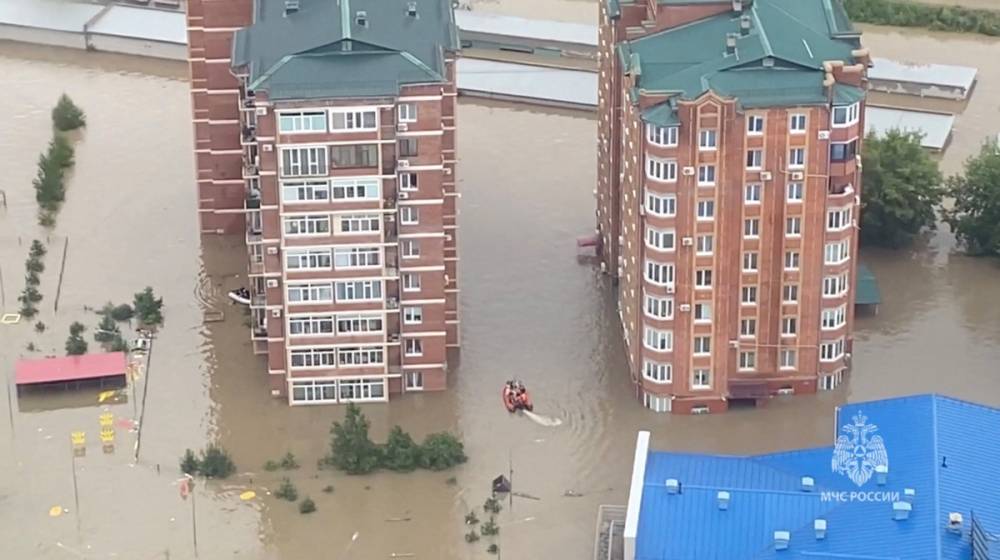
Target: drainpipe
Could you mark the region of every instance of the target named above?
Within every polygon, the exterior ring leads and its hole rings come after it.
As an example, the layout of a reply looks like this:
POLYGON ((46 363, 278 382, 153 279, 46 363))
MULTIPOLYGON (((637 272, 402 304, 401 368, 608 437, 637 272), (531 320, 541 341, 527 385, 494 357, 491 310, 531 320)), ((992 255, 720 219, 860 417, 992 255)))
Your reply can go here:
POLYGON ((102 9, 86 22, 84 23, 82 31, 85 49, 89 51, 96 50, 91 41, 90 28, 98 22, 114 5, 110 1, 101 8, 102 9))

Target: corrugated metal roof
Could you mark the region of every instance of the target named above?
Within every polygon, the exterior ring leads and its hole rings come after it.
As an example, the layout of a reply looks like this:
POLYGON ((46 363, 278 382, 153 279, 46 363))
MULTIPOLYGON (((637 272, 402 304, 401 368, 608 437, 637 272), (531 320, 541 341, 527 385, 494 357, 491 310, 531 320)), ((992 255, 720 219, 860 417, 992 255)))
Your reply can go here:
POLYGON ((906 132, 917 132, 922 134, 921 145, 926 148, 937 150, 941 150, 945 148, 949 140, 955 120, 955 115, 894 109, 880 107, 866 106, 865 133, 873 132, 877 135, 891 129, 896 129, 906 132))
POLYGON ((596 47, 598 38, 598 26, 584 24, 532 19, 472 11, 455 11, 456 22, 462 36, 472 33, 486 34, 574 44, 596 47))
POLYGON ((0 20, 5 24, 73 32, 82 32, 84 24, 102 9, 101 5, 80 3, 56 0, 6 0, 0 3, 0 20))
POLYGON ((52 358, 32 359, 19 360, 15 365, 15 380, 17 385, 26 385, 65 381, 77 381, 122 374, 126 372, 126 361, 125 354, 121 352, 111 352, 52 358))
POLYGON ((875 559, 969 559, 970 545, 967 536, 972 511, 988 532, 1000 531, 1000 487, 994 482, 1000 459, 1000 410, 935 395, 923 395, 848 405, 837 410, 837 446, 745 457, 735 457, 658 452, 647 455, 635 557, 641 560, 828 558, 875 559), (885 451, 888 479, 882 487, 874 476, 858 484, 836 468, 862 457, 879 462, 870 452, 881 446, 885 451), (892 502, 906 487, 916 491, 909 520, 893 520, 892 502), (966 523, 960 536, 945 530, 949 512, 962 513, 966 523), (789 550, 776 551, 773 544, 773 532, 779 530, 791 532, 789 550), (826 538, 817 540, 812 524, 818 517, 827 521, 826 538), (718 508, 716 495, 721 489, 731 493, 727 511, 718 508), (669 495, 664 483, 669 477, 681 481, 681 493, 669 495), (800 488, 803 475, 814 478, 815 490, 807 493, 800 488), (844 455, 835 453, 843 441, 844 455))
POLYGON ((918 84, 937 85, 970 89, 974 83, 978 72, 977 68, 952 65, 906 63, 883 58, 872 57, 873 66, 869 70, 868 75, 870 79, 875 80, 905 82, 918 84))

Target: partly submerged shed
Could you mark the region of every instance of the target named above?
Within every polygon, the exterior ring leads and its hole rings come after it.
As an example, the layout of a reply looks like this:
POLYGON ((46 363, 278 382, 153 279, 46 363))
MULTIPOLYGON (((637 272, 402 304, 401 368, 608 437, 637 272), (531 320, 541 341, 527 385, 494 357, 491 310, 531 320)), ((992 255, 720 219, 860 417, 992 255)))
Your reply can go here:
POLYGON ((74 356, 19 360, 15 366, 15 381, 19 394, 25 390, 33 389, 56 388, 64 389, 86 387, 123 387, 126 383, 127 358, 123 352, 112 352, 74 356))

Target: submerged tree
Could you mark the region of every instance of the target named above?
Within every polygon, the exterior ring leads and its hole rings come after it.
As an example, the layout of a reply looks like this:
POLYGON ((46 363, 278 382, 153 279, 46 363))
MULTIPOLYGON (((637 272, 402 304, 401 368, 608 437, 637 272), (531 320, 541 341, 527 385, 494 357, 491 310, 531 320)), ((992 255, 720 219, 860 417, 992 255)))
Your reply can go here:
POLYGON ((86 124, 84 112, 64 93, 60 98, 52 112, 52 118, 54 126, 59 130, 64 131, 74 130, 83 126, 86 124))
POLYGON ((133 303, 135 312, 139 319, 144 325, 151 326, 162 324, 163 320, 162 309, 163 303, 162 298, 157 298, 154 293, 151 287, 146 287, 143 291, 135 294, 133 303))
POLYGON ((347 406, 344 422, 334 422, 331 431, 332 436, 329 463, 339 469, 351 474, 364 474, 372 472, 381 465, 380 451, 374 442, 370 439, 369 434, 370 423, 361 411, 353 402, 347 406))
POLYGON ((971 157, 965 162, 965 174, 949 177, 947 194, 954 199, 954 207, 944 210, 944 218, 960 242, 971 255, 1000 255, 1000 148, 992 139, 983 145, 978 155, 971 157))
POLYGON ((402 472, 414 471, 419 465, 420 459, 420 447, 415 443, 410 435, 402 430, 400 426, 396 425, 391 429, 384 451, 384 457, 383 466, 391 470, 402 472))
POLYGON ((88 344, 81 334, 85 331, 85 326, 78 322, 73 322, 70 327, 70 334, 66 342, 65 347, 67 355, 79 355, 87 353, 88 349, 88 344))

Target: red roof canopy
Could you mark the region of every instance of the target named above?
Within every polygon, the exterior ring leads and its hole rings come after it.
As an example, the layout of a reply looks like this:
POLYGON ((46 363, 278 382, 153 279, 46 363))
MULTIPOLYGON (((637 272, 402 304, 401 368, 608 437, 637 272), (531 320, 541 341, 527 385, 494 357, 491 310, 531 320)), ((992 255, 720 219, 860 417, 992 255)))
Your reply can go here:
POLYGON ((32 359, 24 359, 17 362, 15 368, 15 380, 17 385, 23 385, 67 381, 77 381, 125 374, 126 368, 126 355, 122 352, 91 354, 54 358, 32 359))

